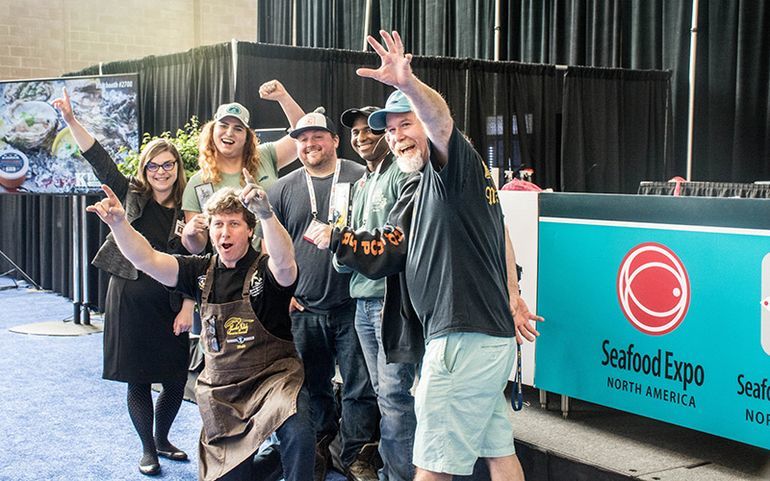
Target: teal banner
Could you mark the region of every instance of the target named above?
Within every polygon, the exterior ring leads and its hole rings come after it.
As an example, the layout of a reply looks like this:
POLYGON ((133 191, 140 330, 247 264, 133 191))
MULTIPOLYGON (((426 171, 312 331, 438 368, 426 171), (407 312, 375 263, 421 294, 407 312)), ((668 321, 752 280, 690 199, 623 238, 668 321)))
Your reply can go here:
POLYGON ((537 341, 535 383, 538 388, 703 431, 770 449, 770 238, 770 202, 763 200, 555 194, 541 195, 539 237, 538 313, 546 318, 537 341))

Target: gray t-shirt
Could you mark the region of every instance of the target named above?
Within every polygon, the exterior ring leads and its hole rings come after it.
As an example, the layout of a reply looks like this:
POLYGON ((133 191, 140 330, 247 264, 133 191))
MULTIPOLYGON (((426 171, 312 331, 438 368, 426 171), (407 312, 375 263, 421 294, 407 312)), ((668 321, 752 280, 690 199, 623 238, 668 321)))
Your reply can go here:
POLYGON ((439 172, 430 162, 424 167, 418 191, 406 262, 406 279, 413 306, 424 327, 425 341, 453 332, 478 332, 501 337, 515 336, 513 319, 509 307, 505 258, 504 221, 496 190, 488 170, 480 156, 455 128, 449 141, 448 163, 439 172))
MULTIPOLYGON (((327 249, 320 250, 314 245, 302 238, 312 220, 311 202, 304 168, 295 171, 278 180, 268 191, 270 201, 277 218, 286 228, 293 241, 296 259, 299 269, 299 276, 295 297, 303 306, 313 312, 324 313, 350 302, 349 288, 350 274, 342 274, 335 271, 332 264, 332 253, 327 249)), ((328 217, 330 193, 334 174, 321 178, 312 178, 318 212, 317 219, 326 223, 328 217)), ((348 184, 348 187, 337 187, 337 191, 348 189, 350 184, 359 180, 365 171, 365 167, 352 161, 342 159, 338 184, 348 184)))

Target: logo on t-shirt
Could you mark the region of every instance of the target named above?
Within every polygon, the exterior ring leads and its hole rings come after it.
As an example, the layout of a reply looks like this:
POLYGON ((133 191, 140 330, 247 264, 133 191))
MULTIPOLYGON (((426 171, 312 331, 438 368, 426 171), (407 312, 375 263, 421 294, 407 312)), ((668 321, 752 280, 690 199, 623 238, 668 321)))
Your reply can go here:
POLYGON ((264 287, 264 278, 260 274, 255 272, 250 282, 249 293, 251 297, 256 297, 262 294, 264 287))

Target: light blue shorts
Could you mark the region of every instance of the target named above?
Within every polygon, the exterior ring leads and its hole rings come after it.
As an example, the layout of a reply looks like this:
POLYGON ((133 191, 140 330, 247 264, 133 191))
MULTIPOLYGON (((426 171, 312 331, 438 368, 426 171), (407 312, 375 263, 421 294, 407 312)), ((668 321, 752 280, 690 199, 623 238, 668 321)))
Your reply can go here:
POLYGON ((512 409, 503 392, 515 361, 515 338, 495 337, 478 333, 453 333, 431 340, 427 346, 415 395, 415 408, 417 423, 414 446, 413 464, 428 471, 458 475, 471 475, 477 458, 504 457, 515 453, 511 419, 512 409))

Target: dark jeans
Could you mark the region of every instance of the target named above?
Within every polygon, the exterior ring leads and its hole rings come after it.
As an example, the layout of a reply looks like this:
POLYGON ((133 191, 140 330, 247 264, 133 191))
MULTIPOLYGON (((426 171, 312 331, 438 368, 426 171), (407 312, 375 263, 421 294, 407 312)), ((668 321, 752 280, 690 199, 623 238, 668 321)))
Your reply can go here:
POLYGON ((338 420, 331 380, 335 374, 335 360, 339 366, 343 381, 341 415, 339 429, 342 448, 341 459, 344 466, 350 466, 363 445, 372 441, 375 436, 379 414, 376 400, 354 324, 355 314, 355 303, 351 302, 326 314, 306 312, 292 312, 292 332, 296 346, 305 368, 305 383, 310 393, 311 415, 319 439, 325 436, 334 437, 338 430, 338 420))
POLYGON ((414 408, 414 398, 410 391, 414 382, 416 365, 406 363, 386 363, 381 334, 383 299, 357 299, 355 327, 363 349, 373 386, 375 390, 381 415, 380 426, 381 436, 379 450, 384 466, 380 478, 392 481, 411 481, 414 477, 414 467, 412 463, 412 455, 416 424, 414 408))
MULTIPOLYGON (((280 461, 283 467, 283 476, 286 481, 307 481, 313 479, 313 473, 315 458, 315 433, 310 416, 310 404, 308 391, 303 387, 298 395, 297 404, 297 413, 288 418, 275 433, 279 441, 277 449, 280 454, 280 461)), ((276 470, 276 466, 264 461, 260 456, 251 456, 235 468, 219 479, 219 481, 250 481, 266 479, 276 479, 271 472, 276 470)), ((280 478, 280 469, 278 472, 276 477, 280 478)))

